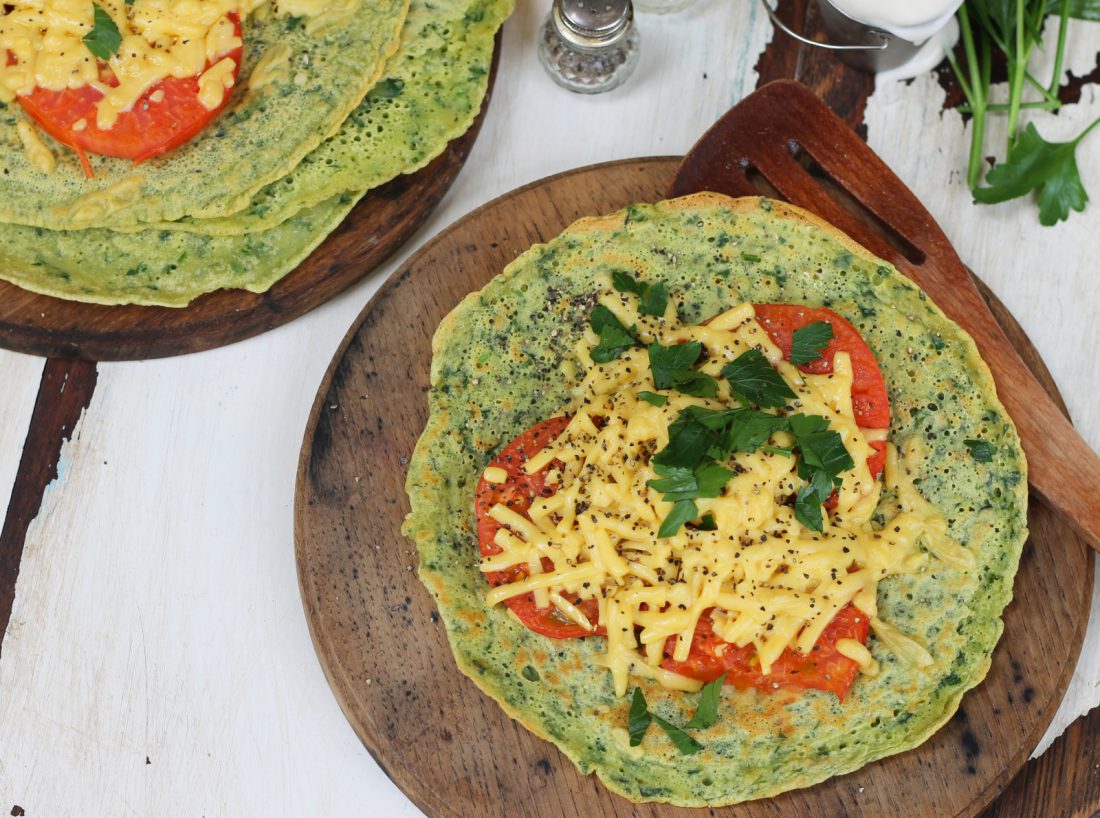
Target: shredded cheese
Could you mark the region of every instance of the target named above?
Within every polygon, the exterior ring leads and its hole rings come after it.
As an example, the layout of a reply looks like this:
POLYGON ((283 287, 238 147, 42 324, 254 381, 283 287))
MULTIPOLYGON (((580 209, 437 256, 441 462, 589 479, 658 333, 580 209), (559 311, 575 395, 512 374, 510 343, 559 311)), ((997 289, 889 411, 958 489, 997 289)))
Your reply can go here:
POLYGON ((22 120, 17 123, 17 133, 33 165, 43 173, 49 174, 55 169, 56 161, 54 156, 42 141, 31 124, 22 120))
MULTIPOLYGON (((926 649, 877 617, 876 588, 888 576, 922 570, 929 557, 920 546, 957 568, 972 564, 972 554, 946 536, 946 521, 907 480, 906 463, 920 456, 914 445, 899 453, 890 446, 886 484, 898 494, 899 514, 884 527, 872 523, 882 489, 867 467, 872 441, 883 437, 858 428, 851 401, 852 369, 847 354, 837 353, 832 375, 806 375, 787 362, 755 317, 752 304, 740 305, 699 326, 681 326, 671 317, 641 316, 628 295, 605 295, 601 300, 625 326, 634 326, 643 343, 701 341, 706 351, 699 369, 717 377, 726 364, 751 348, 759 349, 797 395, 787 411, 824 416, 841 438, 856 466, 841 476, 836 508, 825 516, 823 534, 802 526, 788 500, 805 482, 797 475, 797 458, 762 450, 735 454, 727 464, 735 473, 718 498, 695 500, 700 516, 712 515, 717 527, 710 531, 684 526, 672 537, 658 537, 659 527, 673 506, 646 484, 657 476, 649 459, 669 443, 668 428, 686 407, 726 408, 737 405, 721 378, 716 399, 695 398, 669 389, 666 404, 657 407, 637 397, 638 392, 656 390, 645 348, 634 348, 608 364, 593 364, 588 350, 598 341, 592 333, 576 351, 589 368, 566 411, 573 416, 559 438, 525 464, 531 474, 555 461, 556 494, 534 500, 527 518, 499 504, 489 514, 503 526, 495 539, 502 552, 481 559, 481 571, 498 571, 518 565, 529 566, 528 577, 493 588, 486 597, 490 606, 534 590, 540 608, 552 605, 572 622, 592 627, 572 600, 596 600, 607 638, 604 658, 619 696, 625 695, 631 674, 677 689, 697 689, 699 684, 660 667, 667 654, 679 662, 687 658, 698 621, 705 615, 720 638, 739 647, 753 644, 764 674, 787 648, 808 653, 836 613, 850 602, 867 615, 883 644, 921 667, 932 661, 926 649)), ((878 667, 867 648, 853 639, 837 647, 871 676, 878 667)), ((790 433, 776 432, 770 443, 778 448, 792 445, 790 433)))
MULTIPOLYGON (((236 14, 241 21, 258 8, 264 0, 99 0, 98 5, 110 16, 122 39, 118 50, 106 62, 118 84, 103 83, 98 61, 82 40, 95 27, 92 0, 12 0, 0 16, 0 55, 8 54, 8 59, 0 59, 0 102, 10 102, 39 88, 55 91, 91 86, 104 95, 97 105, 97 128, 109 131, 121 113, 129 110, 148 90, 166 77, 187 78, 201 75, 200 102, 210 110, 219 107, 231 86, 236 63, 225 56, 243 44, 229 15, 236 14)), ((335 10, 314 0, 300 0, 282 7, 279 13, 328 19, 335 10)), ((343 0, 335 6, 345 18, 358 6, 358 0, 343 0)), ((275 49, 285 59, 290 50, 283 44, 275 49)))

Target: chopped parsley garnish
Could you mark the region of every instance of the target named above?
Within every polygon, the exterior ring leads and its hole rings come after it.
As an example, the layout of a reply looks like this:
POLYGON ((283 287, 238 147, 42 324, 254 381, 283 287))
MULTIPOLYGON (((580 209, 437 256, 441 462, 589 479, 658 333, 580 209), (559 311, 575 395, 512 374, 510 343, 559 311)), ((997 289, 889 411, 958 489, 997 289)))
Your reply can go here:
POLYGON ((98 3, 93 3, 93 27, 82 39, 89 51, 97 58, 105 61, 110 59, 118 51, 122 41, 122 37, 118 28, 112 17, 98 3))
POLYGON ((652 717, 648 710, 646 699, 640 687, 635 687, 628 718, 629 745, 633 747, 640 745, 652 721, 652 717))
POLYGON ((599 336, 599 344, 591 350, 591 357, 595 363, 606 363, 619 357, 624 352, 637 344, 634 328, 627 329, 619 320, 610 309, 601 304, 596 306, 592 311, 590 318, 590 326, 599 336))
POLYGON ((775 433, 786 430, 789 425, 789 419, 747 408, 734 410, 723 437, 723 447, 727 455, 736 452, 754 452, 775 433))
POLYGON ((784 406, 788 401, 796 398, 795 394, 779 374, 758 349, 750 349, 731 362, 722 370, 722 374, 730 384, 734 394, 748 402, 764 408, 784 406))
POLYGON ((831 324, 825 321, 815 321, 794 331, 792 338, 792 345, 789 360, 793 365, 803 365, 819 359, 822 351, 834 336, 831 324))
POLYGON ((978 439, 966 439, 963 441, 969 450, 970 455, 975 461, 982 462, 991 462, 996 451, 996 447, 987 441, 978 439))
POLYGON ((761 260, 759 255, 753 254, 746 252, 742 252, 741 255, 742 260, 751 263, 755 263, 761 260))
POLYGON ((657 407, 661 407, 667 404, 668 400, 667 396, 662 395, 646 390, 637 392, 637 397, 650 404, 657 407))
POLYGON ((795 494, 795 514, 800 523, 814 531, 823 532, 823 517, 821 507, 841 483, 840 474, 855 467, 854 462, 847 450, 839 433, 828 429, 828 420, 822 416, 796 414, 789 416, 790 430, 795 437, 795 445, 801 456, 797 469, 798 475, 808 483, 795 494))
POLYGON ((701 691, 698 707, 693 717, 683 730, 654 713, 650 712, 643 692, 639 686, 635 688, 628 717, 629 744, 633 747, 640 745, 651 724, 656 723, 666 734, 679 751, 685 755, 693 754, 703 749, 702 745, 695 739, 686 733, 684 729, 705 729, 714 725, 717 721, 721 690, 725 678, 724 674, 716 680, 705 685, 701 691))
POLYGON ((727 482, 734 474, 731 470, 712 462, 705 462, 693 468, 655 464, 654 469, 661 478, 648 481, 648 486, 664 494, 664 500, 671 502, 718 497, 727 482))
POLYGON ((674 503, 672 510, 662 523, 658 531, 658 538, 666 538, 674 536, 682 526, 699 517, 698 509, 693 500, 681 500, 674 503))
POLYGON ((696 740, 679 728, 673 725, 661 717, 655 714, 651 714, 652 720, 666 733, 668 737, 680 752, 684 755, 691 755, 703 749, 703 746, 696 740))
POLYGON ((717 524, 713 514, 709 513, 702 517, 698 523, 694 526, 699 530, 704 531, 713 531, 717 529, 717 524))
POLYGON ((815 415, 793 414, 788 417, 790 428, 796 439, 796 447, 801 451, 802 467, 826 472, 830 478, 834 478, 843 472, 854 468, 854 463, 839 434, 829 429, 828 419, 815 415))
POLYGON ((721 690, 726 674, 724 674, 717 679, 705 685, 701 691, 699 703, 696 711, 692 718, 685 727, 689 729, 703 729, 711 727, 717 722, 718 708, 721 690))
POLYGON ((620 292, 637 294, 639 298, 639 310, 643 315, 658 316, 664 316, 668 301, 668 293, 667 288, 663 283, 659 283, 651 285, 637 280, 624 271, 612 271, 612 278, 613 286, 620 292))
POLYGON ((655 386, 659 389, 673 389, 695 397, 714 397, 717 393, 717 380, 705 373, 692 369, 702 353, 702 344, 697 341, 680 344, 675 344, 667 347, 655 342, 649 345, 648 352, 655 386))

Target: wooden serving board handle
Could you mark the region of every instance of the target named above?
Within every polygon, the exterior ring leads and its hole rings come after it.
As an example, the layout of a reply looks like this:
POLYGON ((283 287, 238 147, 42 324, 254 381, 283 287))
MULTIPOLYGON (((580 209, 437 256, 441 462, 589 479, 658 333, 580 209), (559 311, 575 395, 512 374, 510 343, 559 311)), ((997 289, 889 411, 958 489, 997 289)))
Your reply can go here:
POLYGON ((939 226, 907 187, 864 142, 809 89, 797 82, 782 80, 767 85, 741 101, 704 134, 678 168, 669 195, 678 196, 706 190, 737 196, 762 194, 784 199, 819 215, 909 276, 955 321, 970 333, 993 373, 1000 398, 1018 428, 1029 467, 1029 482, 1035 491, 1070 522, 1094 550, 1100 551, 1100 459, 1081 437, 1026 366, 994 318, 968 272, 939 226))

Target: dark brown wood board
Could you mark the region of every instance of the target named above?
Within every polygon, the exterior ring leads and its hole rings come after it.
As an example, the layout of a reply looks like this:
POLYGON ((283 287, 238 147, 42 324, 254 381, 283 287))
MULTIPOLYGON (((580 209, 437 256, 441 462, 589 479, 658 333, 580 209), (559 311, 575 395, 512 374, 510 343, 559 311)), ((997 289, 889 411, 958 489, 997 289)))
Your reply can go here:
POLYGON ((792 80, 780 80, 761 88, 733 108, 701 137, 678 170, 669 192, 671 197, 706 190, 735 195, 771 194, 817 213, 918 283, 944 311, 972 335, 995 379, 1000 399, 1016 424, 1029 465, 1029 484, 1054 508, 1061 512, 1091 547, 1100 552, 1100 458, 1073 428, 1068 418, 1030 371, 983 301, 982 296, 942 230, 916 198, 868 146, 807 87, 792 80))
POLYGON ((343 222, 306 260, 263 294, 239 290, 220 290, 201 296, 183 308, 96 305, 39 295, 0 280, 0 347, 36 355, 102 361, 137 360, 174 356, 227 345, 274 329, 318 307, 366 276, 398 250, 430 216, 460 172, 476 139, 488 107, 500 57, 501 35, 498 31, 490 72, 489 85, 478 116, 465 133, 451 141, 442 153, 420 171, 397 178, 367 193, 343 222))
MULTIPOLYGON (((1093 577, 1093 559, 1060 518, 1038 502, 1028 514, 1031 533, 1005 620, 1006 630, 987 680, 965 697, 958 715, 923 746, 806 790, 730 808, 695 810, 629 802, 608 792, 594 777, 585 777, 556 749, 519 726, 457 670, 429 594, 417 580, 415 547, 398 532, 409 505, 403 488, 408 459, 426 420, 431 337, 440 319, 467 293, 480 287, 531 244, 551 238, 579 216, 611 212, 631 202, 660 200, 671 182, 677 158, 631 160, 576 170, 517 190, 470 214, 426 245, 398 271, 368 305, 338 351, 318 395, 305 436, 298 474, 295 515, 297 560, 304 607, 321 664, 346 715, 364 744, 394 781, 430 818, 608 816, 667 818, 713 815, 753 818, 904 815, 931 818, 975 816, 1004 788, 1024 763, 1058 707, 1075 666, 1088 617, 1093 577)), ((994 301, 1000 321, 1050 389, 1054 386, 1018 326, 994 301)))

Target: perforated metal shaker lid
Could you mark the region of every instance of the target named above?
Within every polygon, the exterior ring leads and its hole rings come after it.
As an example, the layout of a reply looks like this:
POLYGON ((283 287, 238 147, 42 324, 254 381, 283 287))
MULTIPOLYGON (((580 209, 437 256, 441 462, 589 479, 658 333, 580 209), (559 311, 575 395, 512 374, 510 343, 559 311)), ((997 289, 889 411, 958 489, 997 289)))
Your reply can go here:
POLYGON ((626 36, 632 27, 633 9, 631 0, 553 0, 552 18, 560 36, 571 45, 583 49, 602 49, 614 45, 626 36))

